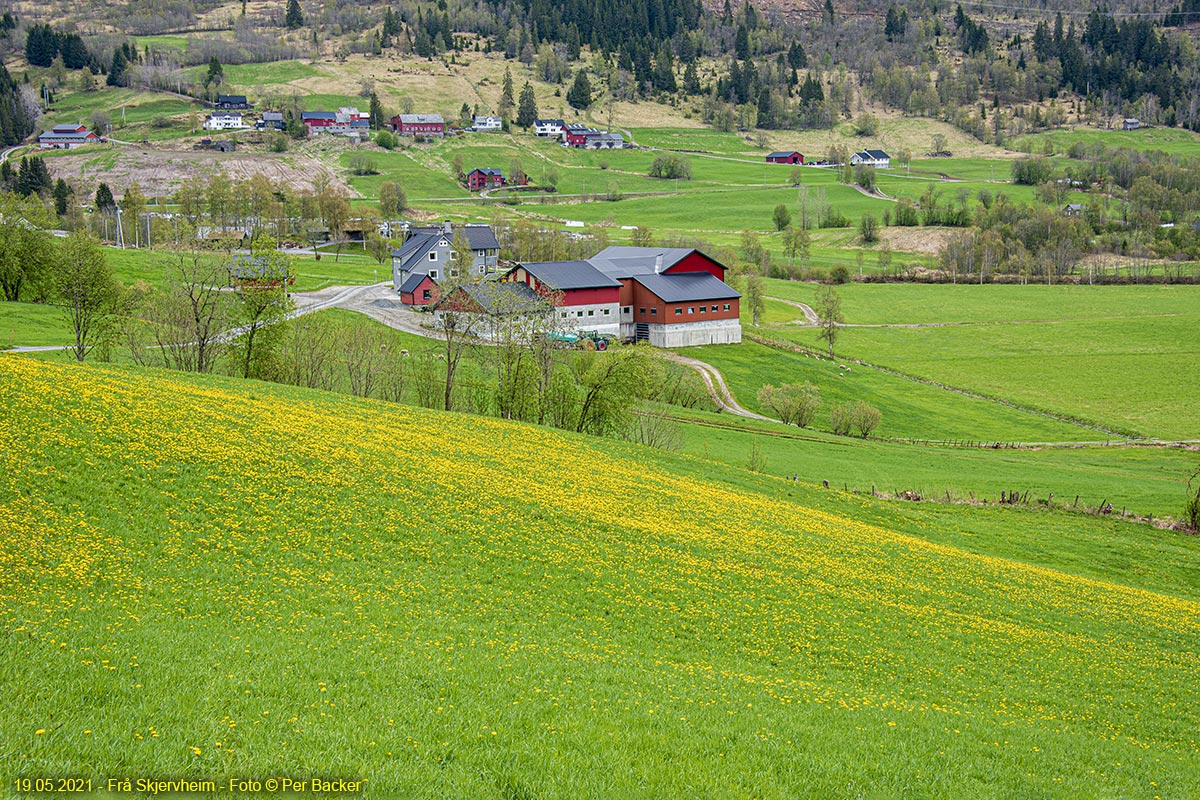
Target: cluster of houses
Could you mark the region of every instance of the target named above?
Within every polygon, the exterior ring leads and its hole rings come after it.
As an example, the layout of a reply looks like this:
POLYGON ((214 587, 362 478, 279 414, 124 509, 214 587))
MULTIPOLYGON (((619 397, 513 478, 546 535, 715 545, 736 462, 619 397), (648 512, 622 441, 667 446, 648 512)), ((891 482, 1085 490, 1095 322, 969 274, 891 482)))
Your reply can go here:
POLYGON ((533 132, 540 137, 560 138, 563 146, 585 149, 623 149, 631 146, 624 138, 622 134, 599 130, 580 123, 567 123, 560 119, 538 119, 533 123, 533 132))
MULTIPOLYGON (((882 168, 890 168, 890 156, 884 151, 875 149, 861 151, 851 154, 849 161, 851 166, 861 165, 882 168)), ((803 155, 797 151, 777 151, 769 154, 765 157, 767 163, 802 165, 806 163, 803 155)), ((815 166, 833 166, 825 162, 816 162, 815 166)))
POLYGON ((490 226, 470 223, 456 230, 448 221, 442 226, 412 229, 403 245, 393 252, 393 283, 401 304, 443 311, 447 308, 490 316, 518 313, 551 303, 563 330, 587 330, 629 341, 646 341, 657 347, 677 347, 741 342, 739 294, 724 282, 726 267, 696 249, 610 246, 586 260, 520 263, 505 267, 499 265, 499 244, 490 226), (454 237, 461 232, 473 253, 470 265, 455 264, 454 237), (452 297, 442 298, 437 283, 450 279, 459 284, 452 297))

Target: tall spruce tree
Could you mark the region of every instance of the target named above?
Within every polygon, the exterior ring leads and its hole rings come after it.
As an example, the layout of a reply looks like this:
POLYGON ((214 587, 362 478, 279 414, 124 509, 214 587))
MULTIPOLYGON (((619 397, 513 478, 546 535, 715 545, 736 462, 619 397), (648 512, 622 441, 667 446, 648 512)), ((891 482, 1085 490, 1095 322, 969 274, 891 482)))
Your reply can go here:
POLYGON ((285 18, 285 26, 289 29, 296 29, 304 26, 304 16, 298 0, 288 0, 285 18))
POLYGON ((499 115, 502 119, 506 119, 510 118, 514 107, 514 95, 513 82, 510 69, 506 67, 503 83, 502 91, 499 104, 499 115))
POLYGON ((568 104, 573 108, 580 110, 588 109, 592 102, 592 88, 584 69, 580 68, 577 72, 573 83, 567 95, 568 104))
POLYGON ((517 119, 517 124, 524 128, 532 125, 539 115, 534 90, 530 82, 526 81, 521 91, 517 119))
POLYGON ((106 82, 110 86, 124 86, 126 82, 126 72, 128 61, 124 51, 120 47, 114 51, 106 82))

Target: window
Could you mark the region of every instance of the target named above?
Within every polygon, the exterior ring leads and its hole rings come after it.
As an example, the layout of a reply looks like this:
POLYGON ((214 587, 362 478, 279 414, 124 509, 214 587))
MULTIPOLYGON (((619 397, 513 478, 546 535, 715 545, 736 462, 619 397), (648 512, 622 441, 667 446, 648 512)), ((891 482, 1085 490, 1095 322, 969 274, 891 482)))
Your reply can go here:
POLYGON ((428 288, 423 291, 423 300, 428 302, 431 298, 431 292, 428 288))
POLYGON ((730 304, 726 303, 728 304, 724 304, 724 309, 725 311, 729 311, 730 309, 730 304))
POLYGON ((657 315, 657 308, 650 308, 650 313, 653 317, 653 315, 657 315))
POLYGON ((429 261, 434 262, 438 261, 437 255, 437 251, 432 251, 428 253, 429 261))
POLYGON ((609 316, 610 314, 610 310, 608 309, 604 309, 603 311, 603 315, 605 316, 609 316))
POLYGON ((694 313, 694 307, 688 307, 687 312, 690 315, 694 313))
POLYGON ((700 306, 699 309, 699 313, 703 314, 707 310, 705 306, 700 306))
POLYGON ((587 315, 587 316, 592 317, 595 313, 594 309, 588 310, 587 315))
POLYGON ((567 312, 563 311, 565 312, 561 312, 561 318, 565 319, 568 315, 567 312))
POLYGON ((459 270, 456 268, 449 268, 448 273, 450 278, 457 278, 459 275, 459 270))
POLYGON ((430 270, 428 274, 432 280, 438 280, 438 270, 430 270))
POLYGON ((645 315, 646 313, 646 308, 644 307, 639 308, 640 314, 645 315))
POLYGON ((675 308, 675 315, 682 315, 682 308, 675 308))
POLYGON ((577 317, 582 318, 583 316, 583 311, 581 310, 577 312, 577 317))
POLYGON ((718 305, 714 305, 716 304, 712 305, 711 310, 713 312, 717 312, 718 310, 718 305))
MULTIPOLYGON (((622 310, 623 313, 628 314, 632 314, 633 307, 624 307, 622 310)), ((642 309, 642 313, 644 313, 645 309, 642 309)))
POLYGON ((480 257, 484 257, 486 255, 485 250, 480 249, 482 250, 477 250, 475 251, 476 255, 480 257))

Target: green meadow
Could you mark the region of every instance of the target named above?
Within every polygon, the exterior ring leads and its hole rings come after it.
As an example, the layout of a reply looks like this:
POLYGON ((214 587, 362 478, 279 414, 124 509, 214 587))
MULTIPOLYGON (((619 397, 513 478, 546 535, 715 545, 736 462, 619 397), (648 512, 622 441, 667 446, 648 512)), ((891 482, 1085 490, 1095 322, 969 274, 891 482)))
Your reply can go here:
POLYGON ((11 690, 0 695, 0 768, 7 780, 64 773, 103 780, 99 765, 119 764, 123 773, 191 778, 288 775, 363 780, 364 797, 532 796, 878 797, 1189 797, 1200 791, 1197 659, 1200 546, 1195 538, 1058 511, 898 505, 756 474, 720 463, 461 414, 446 414, 270 385, 113 367, 78 367, 0 356, 0 405, 11 413, 0 435, 9 468, 0 473, 0 504, 9 525, 0 547, 0 673, 11 690))

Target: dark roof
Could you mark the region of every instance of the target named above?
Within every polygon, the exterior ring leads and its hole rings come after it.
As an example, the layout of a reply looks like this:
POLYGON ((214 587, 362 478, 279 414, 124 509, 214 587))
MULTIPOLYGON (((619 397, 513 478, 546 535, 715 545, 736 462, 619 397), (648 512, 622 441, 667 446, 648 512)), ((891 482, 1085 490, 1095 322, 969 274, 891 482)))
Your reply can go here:
POLYGON ((657 274, 637 275, 632 278, 664 301, 670 303, 731 299, 740 297, 739 293, 717 278, 706 272, 696 272, 665 275, 657 274))
POLYGON ((404 282, 400 288, 400 292, 407 293, 414 292, 425 279, 429 278, 428 274, 423 272, 413 272, 404 282))
POLYGON ((336 120, 336 112, 310 111, 303 111, 301 114, 301 120, 336 120))
MULTIPOLYGON (((469 245, 473 250, 488 249, 499 249, 500 245, 489 224, 468 224, 466 226, 453 226, 451 234, 445 238, 452 240, 455 233, 462 229, 466 237, 469 245)), ((446 236, 440 226, 428 228, 413 228, 409 235, 424 234, 434 234, 438 236, 446 236)))
POLYGON ((272 263, 270 259, 259 256, 239 255, 229 265, 228 269, 232 277, 243 280, 255 280, 265 278, 276 280, 281 280, 287 276, 280 273, 279 265, 272 263))
POLYGON ((219 103, 241 104, 245 104, 247 100, 247 97, 243 95, 219 95, 217 101, 219 103))
POLYGON ((488 313, 526 313, 546 306, 546 301, 526 284, 518 282, 502 281, 484 281, 476 283, 468 283, 461 286, 462 291, 466 294, 488 313))
POLYGON ((503 178, 503 174, 500 169, 488 168, 477 168, 471 171, 474 172, 478 172, 486 175, 495 176, 503 178))
POLYGON ((884 151, 876 149, 860 151, 854 155, 865 156, 877 160, 880 159, 890 159, 890 156, 884 151))
POLYGON ((801 155, 800 151, 778 151, 770 153, 767 157, 768 158, 789 157, 795 155, 801 155))
POLYGON ((264 121, 283 121, 284 117, 282 112, 266 111, 262 113, 261 118, 264 121))
POLYGON ((612 278, 621 279, 643 274, 652 274, 665 271, 695 251, 691 248, 664 248, 629 246, 609 246, 588 260, 592 265, 612 278), (661 264, 657 263, 660 255, 662 257, 661 264))
POLYGON ((556 124, 562 126, 566 123, 561 119, 536 119, 533 124, 537 125, 556 124))
POLYGON ((401 260, 401 270, 408 271, 410 266, 415 263, 420 263, 417 259, 424 259, 427 253, 434 247, 441 237, 440 233, 436 235, 427 232, 410 234, 401 247, 393 251, 392 258, 401 260))
POLYGON ((540 282, 554 289, 565 291, 574 289, 620 287, 620 281, 606 275, 587 261, 533 262, 519 264, 540 282))

